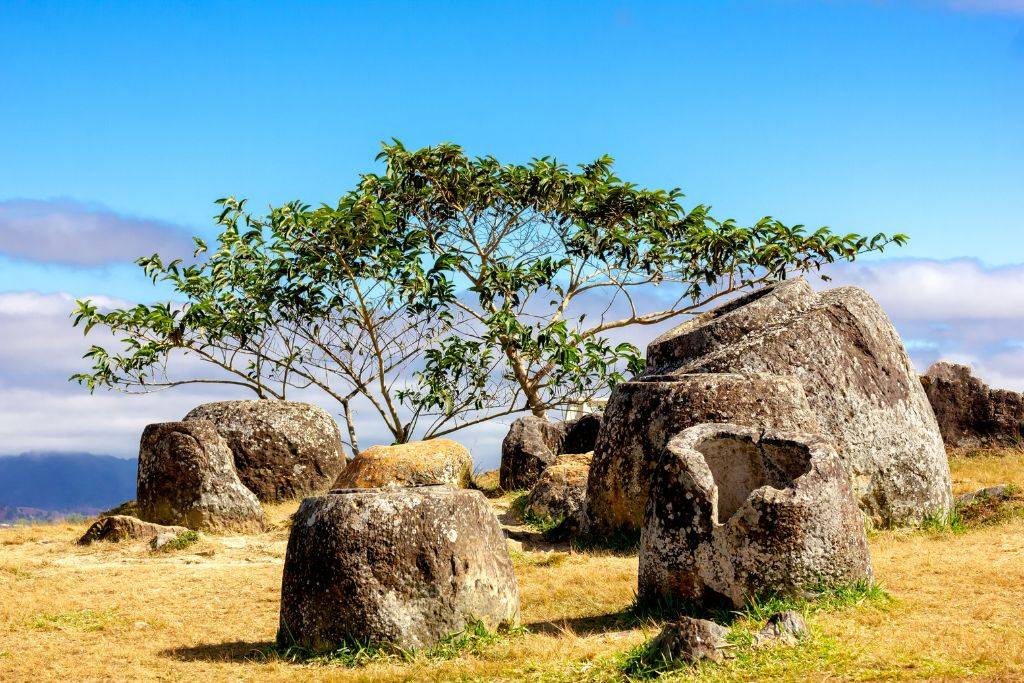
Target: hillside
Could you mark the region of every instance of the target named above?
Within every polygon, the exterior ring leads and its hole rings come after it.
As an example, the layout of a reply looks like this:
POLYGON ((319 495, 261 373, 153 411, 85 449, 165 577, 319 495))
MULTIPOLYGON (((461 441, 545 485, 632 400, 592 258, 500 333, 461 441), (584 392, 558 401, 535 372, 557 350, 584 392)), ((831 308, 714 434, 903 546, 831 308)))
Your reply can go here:
POLYGON ((52 519, 69 514, 92 515, 135 497, 137 460, 84 453, 30 453, 13 456, 0 457, 0 523, 24 519, 52 519))
MULTIPOLYGON (((476 634, 427 653, 387 657, 364 651, 314 661, 275 647, 282 565, 292 503, 269 509, 273 530, 255 536, 208 536, 187 550, 153 553, 144 544, 75 546, 85 524, 33 525, 0 531, 0 670, 13 680, 322 680, 345 681, 439 680, 625 681, 631 653, 660 627, 658 614, 638 614, 632 609, 637 567, 636 555, 573 551, 510 541, 521 592, 524 630, 502 635, 476 634)), ((1019 606, 1024 603, 1024 518, 1020 507, 995 515, 917 530, 874 531, 870 538, 876 576, 884 590, 804 606, 813 634, 795 649, 752 650, 739 645, 736 658, 721 664, 670 672, 668 680, 961 679, 971 677, 1005 680, 1024 677, 1024 631, 1020 627, 1019 606)), ((1024 452, 952 458, 957 493, 1007 481, 1024 486, 1024 452)), ((764 617, 756 608, 737 615, 732 626, 741 635, 762 624, 764 617)), ((499 511, 508 502, 495 500, 499 511)))

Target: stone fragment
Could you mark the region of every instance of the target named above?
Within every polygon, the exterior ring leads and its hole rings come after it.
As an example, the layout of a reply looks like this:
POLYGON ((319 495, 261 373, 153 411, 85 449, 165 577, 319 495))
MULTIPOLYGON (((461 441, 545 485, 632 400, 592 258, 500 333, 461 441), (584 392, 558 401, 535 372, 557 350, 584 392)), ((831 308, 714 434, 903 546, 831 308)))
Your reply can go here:
POLYGON ((334 483, 332 489, 423 486, 428 485, 446 485, 459 488, 468 486, 472 474, 473 462, 469 451, 459 443, 448 439, 433 439, 389 446, 374 446, 359 453, 338 477, 334 483))
POLYGON ((701 374, 689 376, 652 376, 616 385, 606 408, 590 471, 586 502, 588 523, 592 532, 638 531, 642 525, 651 476, 668 440, 688 427, 709 422, 731 422, 753 426, 813 433, 820 429, 800 384, 791 378, 762 374, 701 374))
POLYGON ((967 366, 945 362, 939 362, 932 365, 921 379, 926 394, 934 411, 943 438, 947 446, 960 447, 1013 446, 1024 442, 1024 394, 1007 390, 991 389, 979 379, 973 376, 971 369, 967 366))
POLYGON ((263 502, 276 502, 298 498, 327 490, 346 464, 337 423, 326 411, 317 406, 305 403, 274 400, 239 400, 203 404, 185 415, 185 420, 211 420, 231 450, 239 479, 263 502))
POLYGON ((767 647, 777 645, 791 647, 796 645, 809 635, 809 631, 806 621, 801 613, 794 610, 785 610, 785 611, 773 614, 767 621, 766 625, 753 636, 753 647, 767 647))
POLYGON ((709 620, 683 617, 678 620, 666 624, 661 632, 648 644, 643 663, 650 667, 656 667, 663 664, 677 662, 693 663, 705 660, 717 662, 722 660, 727 656, 729 645, 725 640, 730 630, 709 620))
POLYGON ((502 531, 486 498, 478 491, 435 486, 346 490, 304 500, 294 518, 285 559, 278 640, 282 646, 298 645, 315 650, 333 649, 348 643, 390 644, 405 649, 429 647, 478 619, 489 630, 516 623, 518 616, 518 587, 502 531))
POLYGON ((969 505, 977 501, 990 500, 1009 500, 1012 496, 1012 490, 1010 485, 1003 484, 984 488, 974 492, 965 493, 960 495, 956 498, 956 504, 959 506, 969 505))
POLYGON ((102 517, 92 524, 78 542, 79 545, 88 545, 98 541, 103 541, 116 543, 134 540, 149 540, 162 533, 170 533, 173 537, 188 529, 178 526, 166 526, 143 521, 137 518, 125 515, 112 515, 102 517))
POLYGON ((726 303, 724 313, 712 311, 675 329, 674 334, 685 339, 701 338, 700 355, 667 352, 674 342, 672 332, 648 349, 652 374, 763 372, 791 376, 801 383, 823 433, 833 444, 849 470, 862 509, 875 521, 890 524, 914 523, 929 515, 943 515, 951 505, 951 484, 946 454, 932 408, 900 339, 885 313, 864 290, 848 286, 817 293, 809 301, 803 285, 789 285, 802 292, 788 308, 781 300, 758 310, 763 302, 772 300, 771 293, 735 307, 726 303), (727 335, 722 331, 730 320, 736 324, 727 335))
POLYGON ((537 482, 542 472, 555 461, 559 455, 592 452, 602 420, 600 415, 590 414, 575 420, 560 422, 553 422, 531 415, 522 417, 513 422, 502 444, 502 454, 499 478, 500 486, 507 491, 532 488, 537 482))
POLYGON ((160 550, 168 544, 176 540, 179 535, 175 533, 159 532, 150 542, 151 549, 156 550, 160 550))
POLYGON ((542 473, 537 483, 529 493, 524 511, 535 518, 561 522, 567 519, 579 517, 583 513, 586 493, 587 481, 592 454, 580 454, 576 455, 562 455, 542 473))
POLYGON ((739 607, 749 598, 764 593, 801 596, 822 585, 840 585, 872 578, 871 563, 863 524, 845 467, 833 448, 819 437, 759 430, 728 424, 704 424, 687 429, 668 443, 653 477, 640 547, 638 593, 642 602, 720 601, 724 597, 739 607))
POLYGON ((206 420, 151 424, 146 427, 141 438, 138 477, 137 503, 141 519, 161 524, 178 525, 196 530, 220 532, 257 532, 263 530, 263 511, 255 495, 241 483, 234 469, 231 451, 212 423, 206 420))

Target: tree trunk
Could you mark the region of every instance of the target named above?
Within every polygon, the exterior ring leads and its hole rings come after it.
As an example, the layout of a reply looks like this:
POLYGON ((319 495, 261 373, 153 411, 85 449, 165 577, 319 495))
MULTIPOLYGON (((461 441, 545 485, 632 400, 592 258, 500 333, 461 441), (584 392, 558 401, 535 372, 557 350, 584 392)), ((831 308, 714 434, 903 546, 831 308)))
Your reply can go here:
POLYGON ((342 401, 342 404, 350 441, 350 448, 354 458, 359 452, 359 447, 354 425, 353 416, 348 399, 342 401))

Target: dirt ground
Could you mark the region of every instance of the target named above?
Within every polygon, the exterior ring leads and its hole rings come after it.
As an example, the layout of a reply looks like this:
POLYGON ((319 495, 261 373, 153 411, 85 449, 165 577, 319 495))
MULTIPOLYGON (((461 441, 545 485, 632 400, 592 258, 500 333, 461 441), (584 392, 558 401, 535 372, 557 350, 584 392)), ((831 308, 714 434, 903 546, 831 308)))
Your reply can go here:
MULTIPOLYGON (((76 546, 87 524, 20 526, 0 531, 0 681, 190 680, 327 680, 350 681, 429 680, 623 680, 622 655, 656 633, 658 622, 631 617, 637 566, 636 556, 535 549, 530 543, 511 542, 521 590, 523 629, 446 657, 418 655, 408 660, 377 659, 357 668, 340 663, 292 663, 273 651, 288 516, 294 505, 269 510, 276 528, 259 536, 208 536, 187 550, 152 553, 145 544, 76 546)), ((724 664, 672 672, 667 679, 790 680, 948 679, 1024 680, 1024 518, 1016 513, 965 529, 875 531, 870 537, 876 577, 894 600, 809 613, 813 636, 798 647, 740 657, 724 664)), ((1024 452, 1009 452, 951 458, 957 492, 1008 482, 1024 487, 1024 452)))

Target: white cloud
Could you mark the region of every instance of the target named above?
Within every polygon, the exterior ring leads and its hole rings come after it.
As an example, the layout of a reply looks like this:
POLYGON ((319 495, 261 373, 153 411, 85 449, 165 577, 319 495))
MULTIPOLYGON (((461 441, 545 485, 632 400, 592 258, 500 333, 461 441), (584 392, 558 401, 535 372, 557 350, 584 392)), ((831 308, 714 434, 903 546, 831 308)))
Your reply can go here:
POLYGON ((45 200, 11 199, 0 202, 0 253, 13 257, 38 262, 85 266, 97 266, 129 261, 155 252, 172 257, 185 257, 191 254, 193 247, 190 237, 182 228, 165 222, 122 215, 102 206, 65 199, 45 200))

